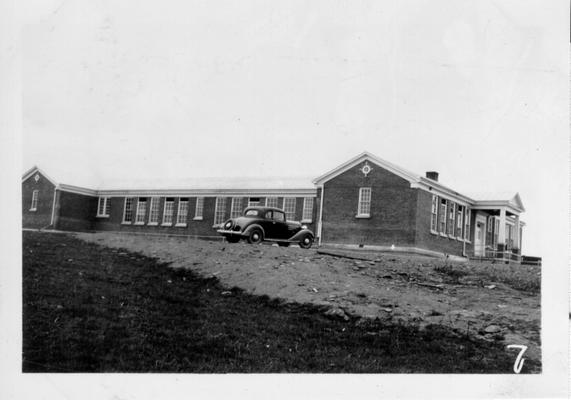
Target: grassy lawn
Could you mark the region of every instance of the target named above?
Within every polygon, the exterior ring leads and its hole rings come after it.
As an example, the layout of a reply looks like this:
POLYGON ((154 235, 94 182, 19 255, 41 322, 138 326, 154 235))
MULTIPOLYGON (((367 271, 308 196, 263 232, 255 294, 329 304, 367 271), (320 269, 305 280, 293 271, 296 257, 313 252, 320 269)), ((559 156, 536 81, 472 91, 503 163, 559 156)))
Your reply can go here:
MULTIPOLYGON (((211 373, 283 372, 416 373, 512 373, 514 356, 498 343, 479 340, 440 326, 432 325, 422 330, 406 325, 387 325, 375 320, 344 320, 324 315, 324 309, 317 306, 285 303, 262 296, 250 295, 237 288, 223 288, 216 279, 205 279, 188 270, 175 270, 148 257, 87 243, 63 234, 24 232, 23 261, 23 372, 178 372, 211 373)), ((522 373, 534 366, 527 360, 522 373)))

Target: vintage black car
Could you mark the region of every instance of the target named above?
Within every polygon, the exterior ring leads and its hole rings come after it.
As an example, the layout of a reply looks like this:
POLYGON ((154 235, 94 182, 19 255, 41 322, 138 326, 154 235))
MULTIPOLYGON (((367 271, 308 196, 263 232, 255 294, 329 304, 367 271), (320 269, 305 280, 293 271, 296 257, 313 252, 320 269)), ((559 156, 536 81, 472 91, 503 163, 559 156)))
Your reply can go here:
POLYGON ((314 237, 313 232, 299 222, 293 221, 287 221, 283 210, 277 208, 267 207, 248 207, 244 211, 242 216, 227 220, 217 232, 226 238, 228 242, 235 243, 245 238, 249 243, 259 243, 263 241, 277 242, 281 246, 288 246, 292 243, 296 243, 302 248, 309 248, 313 245, 314 237))

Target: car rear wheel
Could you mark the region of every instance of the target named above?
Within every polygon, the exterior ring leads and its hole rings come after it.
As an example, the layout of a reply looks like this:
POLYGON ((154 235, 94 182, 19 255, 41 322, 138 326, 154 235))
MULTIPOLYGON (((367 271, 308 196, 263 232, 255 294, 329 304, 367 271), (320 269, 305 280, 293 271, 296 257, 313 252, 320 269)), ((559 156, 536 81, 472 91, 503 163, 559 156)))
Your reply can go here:
POLYGON ((257 244, 262 242, 263 240, 263 234, 261 230, 257 228, 254 228, 250 233, 248 237, 248 242, 251 244, 257 244))
POLYGON ((308 249, 312 246, 313 242, 313 237, 310 235, 308 234, 304 236, 299 243, 299 245, 301 248, 308 249))

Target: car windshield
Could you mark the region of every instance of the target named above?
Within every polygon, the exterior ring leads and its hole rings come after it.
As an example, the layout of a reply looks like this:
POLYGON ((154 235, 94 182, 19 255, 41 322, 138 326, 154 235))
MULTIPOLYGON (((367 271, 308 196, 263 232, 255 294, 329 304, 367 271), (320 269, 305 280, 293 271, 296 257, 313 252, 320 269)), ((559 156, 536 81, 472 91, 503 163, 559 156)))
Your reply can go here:
POLYGON ((258 210, 252 209, 248 210, 246 210, 245 215, 248 216, 258 216, 259 214, 258 210))

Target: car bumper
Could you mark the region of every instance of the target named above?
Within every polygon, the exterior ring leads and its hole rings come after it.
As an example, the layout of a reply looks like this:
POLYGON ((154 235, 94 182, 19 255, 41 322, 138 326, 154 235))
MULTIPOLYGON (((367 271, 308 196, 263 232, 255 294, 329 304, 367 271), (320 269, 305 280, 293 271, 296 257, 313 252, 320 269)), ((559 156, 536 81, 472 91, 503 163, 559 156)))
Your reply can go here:
POLYGON ((235 231, 219 229, 219 230, 216 231, 221 235, 225 236, 238 237, 244 237, 243 233, 239 231, 235 231))

